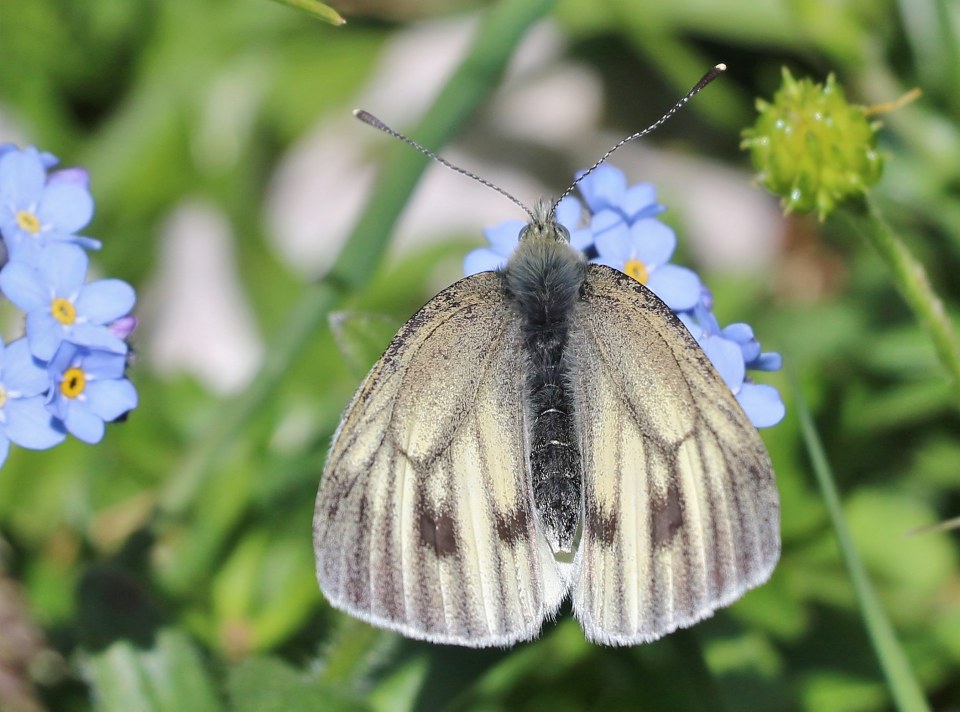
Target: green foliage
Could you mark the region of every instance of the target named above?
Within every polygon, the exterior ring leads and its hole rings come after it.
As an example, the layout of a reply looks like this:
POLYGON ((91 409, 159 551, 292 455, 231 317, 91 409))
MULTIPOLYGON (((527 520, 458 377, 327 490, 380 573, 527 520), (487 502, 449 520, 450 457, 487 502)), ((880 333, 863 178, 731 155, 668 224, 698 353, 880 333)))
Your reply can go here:
POLYGON ((88 652, 81 656, 80 668, 85 680, 89 683, 93 702, 97 709, 119 712, 137 709, 146 712, 217 712, 224 709, 197 648, 183 632, 167 629, 155 631, 155 638, 142 646, 135 641, 121 638, 101 650, 88 652))
MULTIPOLYGON (((367 17, 333 3, 349 24, 335 28, 289 6, 264 0, 34 1, 4 4, 0 33, 0 128, 89 170, 98 214, 87 232, 106 243, 95 263, 139 289, 142 348, 132 371, 142 405, 95 447, 73 442, 43 453, 14 450, 0 474, 0 615, 13 588, 27 603, 14 622, 43 636, 28 665, 0 656, 0 673, 12 672, 41 708, 56 710, 582 710, 586 709, 877 710, 911 706, 888 684, 891 659, 937 710, 960 706, 960 555, 955 531, 907 532, 960 514, 955 325, 960 293, 960 154, 957 10, 937 0, 891 3, 790 0, 661 3, 515 0, 447 9, 443 19, 426 3, 366 3, 367 17), (422 22, 439 22, 435 37, 454 37, 456 22, 476 14, 474 46, 440 92, 423 64, 397 90, 413 107, 396 120, 379 106, 366 106, 433 149, 455 137, 478 162, 505 164, 558 190, 600 147, 649 123, 718 60, 731 69, 643 146, 704 169, 731 168, 715 186, 751 183, 746 157, 736 149, 740 131, 755 121, 754 101, 773 98, 785 64, 795 78, 822 82, 832 73, 851 103, 868 106, 896 100, 915 85, 925 91, 921 100, 878 118, 884 176, 868 190, 870 205, 822 223, 795 214, 774 226, 786 236, 761 270, 723 271, 701 263, 723 321, 750 321, 766 347, 782 352, 797 381, 771 376, 787 402, 788 419, 765 433, 782 499, 784 555, 770 582, 696 628, 635 649, 589 646, 566 608, 539 640, 510 650, 459 650, 409 641, 342 616, 328 607, 314 584, 310 531, 313 501, 329 438, 350 395, 395 328, 433 293, 459 276, 459 260, 487 226, 513 213, 483 216, 467 232, 435 203, 439 234, 409 249, 387 248, 427 161, 367 129, 343 129, 356 102, 382 99, 397 43, 422 22), (154 326, 169 297, 156 283, 167 255, 169 217, 189 200, 216 207, 233 231, 227 264, 265 347, 260 369, 245 390, 225 395, 207 380, 165 361, 154 326), (379 176, 340 256, 308 265, 283 253, 276 214, 281 166, 320 138, 358 151, 337 180, 351 185, 375 164, 379 176), (518 87, 574 63, 604 88, 602 124, 557 144, 529 138, 585 98, 565 95, 557 105, 503 103, 518 87), (839 507, 827 511, 797 414, 801 392, 839 494, 839 507), (503 80, 503 70, 527 36, 562 39, 532 76, 503 80), (867 613, 889 620, 883 645, 862 618, 867 613), (863 582, 847 573, 851 550, 862 565, 863 582), (438 96, 421 107, 417 91, 438 96), (849 529, 842 555, 836 533, 849 529)), ((691 217, 702 207, 678 183, 660 188, 685 254, 697 256, 691 217)), ((337 253, 328 183, 311 194, 321 247, 337 253)), ((661 180, 630 169, 632 180, 661 180)))

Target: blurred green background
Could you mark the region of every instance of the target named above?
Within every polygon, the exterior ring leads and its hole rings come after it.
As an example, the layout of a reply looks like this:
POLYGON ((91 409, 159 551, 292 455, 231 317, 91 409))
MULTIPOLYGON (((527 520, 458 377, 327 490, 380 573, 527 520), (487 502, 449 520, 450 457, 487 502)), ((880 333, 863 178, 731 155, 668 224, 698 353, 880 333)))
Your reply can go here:
MULTIPOLYGON (((94 448, 74 441, 42 453, 14 450, 0 473, 0 708, 7 710, 634 710, 885 710, 894 706, 801 439, 793 387, 784 373, 762 379, 781 388, 789 413, 781 425, 764 431, 782 494, 783 557, 771 581, 707 622, 647 646, 614 650, 588 645, 568 610, 535 641, 510 650, 472 651, 411 642, 346 618, 325 605, 314 580, 309 522, 324 455, 344 404, 395 328, 438 289, 457 279, 465 251, 482 244, 481 228, 521 214, 500 196, 433 165, 408 201, 421 158, 349 116, 359 105, 529 202, 558 191, 616 140, 655 121, 708 67, 722 60, 730 69, 665 128, 614 157, 631 181, 654 181, 680 239, 680 261, 698 269, 713 290, 721 322, 750 321, 766 349, 781 351, 812 411, 858 548, 932 709, 960 709, 960 575, 956 532, 907 533, 960 513, 957 394, 876 252, 841 221, 781 215, 776 200, 756 185, 739 134, 755 120, 754 100, 774 93, 783 67, 820 81, 833 71, 853 102, 879 105, 920 86, 921 99, 881 118, 885 175, 871 193, 954 314, 960 297, 959 5, 945 0, 733 0, 573 0, 500 3, 352 0, 335 6, 349 22, 338 28, 271 0, 9 0, 0 4, 0 140, 36 145, 90 171, 98 213, 86 233, 104 241, 95 269, 138 287, 137 361, 131 372, 141 406, 94 448), (464 69, 430 111, 485 21, 487 61, 464 69), (393 190, 371 188, 378 174, 394 182, 393 190)), ((8 313, 5 337, 20 328, 8 313)))

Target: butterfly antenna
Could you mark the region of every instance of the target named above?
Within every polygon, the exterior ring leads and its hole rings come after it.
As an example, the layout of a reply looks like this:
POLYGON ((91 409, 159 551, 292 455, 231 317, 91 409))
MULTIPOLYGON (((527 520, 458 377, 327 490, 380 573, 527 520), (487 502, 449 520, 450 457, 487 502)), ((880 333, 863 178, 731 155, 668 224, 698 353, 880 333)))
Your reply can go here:
POLYGON ((647 135, 661 126, 682 108, 686 103, 726 70, 726 65, 721 63, 716 65, 710 70, 671 108, 660 118, 645 129, 624 138, 611 148, 598 160, 575 180, 553 204, 553 211, 565 197, 571 194, 581 181, 593 172, 601 165, 617 150, 627 143, 647 135))
POLYGON ((391 128, 375 116, 364 110, 358 109, 353 111, 354 116, 363 122, 405 143, 426 156, 457 173, 474 180, 506 197, 519 207, 536 223, 536 218, 533 212, 512 195, 493 183, 473 173, 454 164, 405 135, 391 128))

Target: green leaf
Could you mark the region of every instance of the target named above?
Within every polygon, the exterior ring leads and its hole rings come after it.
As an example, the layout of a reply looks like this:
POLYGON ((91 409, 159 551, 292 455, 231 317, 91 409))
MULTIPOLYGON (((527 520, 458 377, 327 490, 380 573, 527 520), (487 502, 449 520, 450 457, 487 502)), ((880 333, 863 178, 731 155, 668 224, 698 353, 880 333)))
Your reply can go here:
POLYGON ((300 712, 362 712, 371 708, 355 695, 341 688, 329 684, 315 675, 307 676, 274 657, 255 657, 245 661, 231 671, 228 678, 227 687, 230 704, 229 709, 233 712, 286 712, 293 710, 300 712))
POLYGON ((319 19, 334 25, 341 26, 347 21, 332 8, 315 0, 275 0, 275 1, 306 12, 319 19))
POLYGON ((887 606, 901 625, 922 625, 933 617, 940 606, 941 591, 947 586, 956 569, 956 554, 951 546, 949 534, 932 532, 909 535, 910 530, 937 522, 935 513, 908 493, 894 493, 876 488, 863 488, 848 499, 845 506, 846 516, 862 557, 882 589, 887 606))
POLYGON ((319 597, 313 570, 313 558, 310 548, 305 545, 299 529, 278 536, 258 528, 244 538, 214 577, 211 588, 218 638, 231 657, 237 657, 275 645, 294 633, 315 606, 319 597))
POLYGON ((858 679, 852 676, 825 672, 813 676, 804 687, 805 710, 833 710, 845 712, 865 712, 882 708, 884 701, 884 689, 875 682, 858 679))
POLYGON ((81 662, 82 673, 92 688, 95 709, 102 712, 215 712, 223 709, 201 656, 191 639, 179 630, 164 629, 157 632, 151 648, 141 648, 127 640, 118 640, 99 652, 86 654, 81 662))

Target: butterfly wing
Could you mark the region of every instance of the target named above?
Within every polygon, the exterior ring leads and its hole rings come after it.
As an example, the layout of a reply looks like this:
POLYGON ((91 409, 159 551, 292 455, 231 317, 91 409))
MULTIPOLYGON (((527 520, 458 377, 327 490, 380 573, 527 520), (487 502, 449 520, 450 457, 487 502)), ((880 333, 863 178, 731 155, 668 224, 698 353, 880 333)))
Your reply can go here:
POLYGON ((701 349, 672 311, 640 283, 613 269, 593 264, 589 269, 582 300, 574 317, 570 337, 571 373, 584 467, 583 528, 573 584, 574 609, 589 639, 610 644, 635 644, 650 641, 703 619, 768 578, 779 556, 779 505, 771 465, 759 435, 701 349))
POLYGON ((435 297, 404 325, 361 386, 347 410, 334 439, 317 496, 313 528, 319 586, 332 605, 360 618, 415 638, 471 646, 504 645, 535 636, 544 618, 554 613, 566 592, 548 548, 536 529, 526 455, 523 356, 518 322, 505 302, 499 274, 483 273, 461 280, 435 297))

